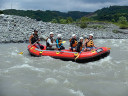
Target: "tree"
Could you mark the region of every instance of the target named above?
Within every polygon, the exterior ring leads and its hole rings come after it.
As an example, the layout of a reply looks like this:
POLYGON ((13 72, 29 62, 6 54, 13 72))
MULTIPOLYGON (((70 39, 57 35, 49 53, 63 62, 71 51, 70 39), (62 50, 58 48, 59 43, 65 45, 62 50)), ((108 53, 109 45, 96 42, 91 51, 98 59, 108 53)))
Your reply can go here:
POLYGON ((58 21, 62 24, 67 24, 67 20, 65 19, 61 19, 58 21))
POLYGON ((68 24, 73 23, 73 21, 72 17, 67 17, 67 22, 68 24))
POLYGON ((52 19, 51 23, 58 23, 56 19, 52 19))
POLYGON ((80 20, 80 27, 82 28, 86 28, 87 26, 87 21, 89 21, 89 18, 86 17, 82 17, 80 20))
POLYGON ((81 23, 80 24, 80 28, 84 28, 83 29, 87 27, 87 24, 83 22, 81 23))
POLYGON ((3 11, 0 10, 0 14, 3 14, 3 11))
POLYGON ((119 18, 118 23, 123 24, 127 24, 127 21, 126 17, 122 16, 120 17, 119 18))
POLYGON ((89 21, 89 18, 85 17, 83 17, 79 20, 82 22, 85 22, 89 21))

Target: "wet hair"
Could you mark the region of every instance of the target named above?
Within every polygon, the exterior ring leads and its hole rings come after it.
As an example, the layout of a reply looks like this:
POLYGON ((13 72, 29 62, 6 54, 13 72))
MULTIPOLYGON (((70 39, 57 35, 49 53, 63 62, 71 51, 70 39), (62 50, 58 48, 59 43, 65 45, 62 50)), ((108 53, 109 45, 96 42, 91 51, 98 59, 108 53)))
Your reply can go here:
POLYGON ((34 30, 34 32, 39 32, 36 30, 34 30))

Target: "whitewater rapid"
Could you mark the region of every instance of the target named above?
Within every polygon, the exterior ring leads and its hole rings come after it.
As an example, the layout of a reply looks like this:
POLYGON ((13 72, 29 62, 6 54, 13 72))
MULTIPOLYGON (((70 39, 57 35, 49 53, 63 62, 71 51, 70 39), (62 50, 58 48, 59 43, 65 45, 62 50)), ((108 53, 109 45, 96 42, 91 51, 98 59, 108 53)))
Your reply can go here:
MULTIPOLYGON (((24 43, 18 43, 0 44, 0 96, 128 96, 128 91, 127 93, 128 87, 128 40, 126 39, 96 39, 98 40, 94 40, 96 46, 110 47, 111 51, 110 55, 100 60, 83 64, 76 63, 71 61, 62 61, 58 59, 54 59, 50 57, 31 57, 26 49, 28 44, 24 43), (18 53, 24 51, 24 55, 19 55, 18 53)), ((68 43, 64 45, 68 48, 68 43)), ((45 44, 45 41, 41 43, 45 44)))

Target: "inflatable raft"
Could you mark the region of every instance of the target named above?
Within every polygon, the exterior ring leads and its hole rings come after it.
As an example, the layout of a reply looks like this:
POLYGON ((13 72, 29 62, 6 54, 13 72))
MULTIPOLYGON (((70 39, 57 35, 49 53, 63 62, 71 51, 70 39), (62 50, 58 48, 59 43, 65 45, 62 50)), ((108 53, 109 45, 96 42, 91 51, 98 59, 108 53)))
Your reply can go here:
POLYGON ((30 47, 32 46, 28 45, 28 49, 29 53, 33 56, 48 56, 58 59, 66 60, 70 61, 68 60, 74 61, 81 63, 93 61, 98 60, 101 58, 108 56, 110 52, 110 48, 104 47, 98 47, 98 48, 91 51, 83 52, 81 54, 77 52, 73 52, 69 50, 60 50, 62 51, 54 50, 46 50, 46 46, 45 45, 43 50, 39 49, 34 46, 30 47), (79 57, 75 60, 75 59, 79 54, 79 57))

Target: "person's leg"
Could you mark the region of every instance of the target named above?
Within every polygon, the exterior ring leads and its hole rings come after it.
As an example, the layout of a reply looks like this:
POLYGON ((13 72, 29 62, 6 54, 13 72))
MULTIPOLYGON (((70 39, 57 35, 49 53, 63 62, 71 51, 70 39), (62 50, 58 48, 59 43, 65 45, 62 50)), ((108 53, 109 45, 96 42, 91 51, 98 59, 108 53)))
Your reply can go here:
POLYGON ((44 49, 44 46, 42 45, 40 45, 40 49, 44 49))
POLYGON ((87 52, 88 51, 91 51, 91 47, 86 47, 87 52))
POLYGON ((63 46, 61 46, 60 50, 64 50, 66 48, 63 46))
POLYGON ((33 45, 39 49, 40 49, 40 48, 39 44, 38 45, 37 43, 33 45))
POLYGON ((54 48, 48 47, 47 46, 46 50, 56 50, 54 48))

